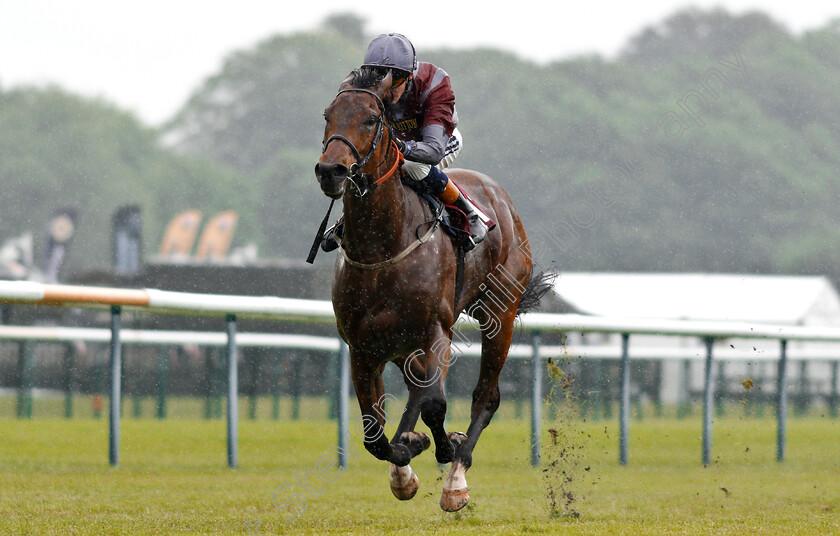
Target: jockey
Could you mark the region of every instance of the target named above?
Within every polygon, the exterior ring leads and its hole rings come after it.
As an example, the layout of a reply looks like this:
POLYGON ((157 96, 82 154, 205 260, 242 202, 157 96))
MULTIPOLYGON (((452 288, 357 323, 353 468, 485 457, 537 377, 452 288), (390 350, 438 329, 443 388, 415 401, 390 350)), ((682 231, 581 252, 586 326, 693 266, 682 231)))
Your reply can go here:
MULTIPOLYGON (((467 198, 460 191, 442 170, 450 166, 461 150, 462 139, 457 127, 458 120, 455 108, 455 99, 448 74, 431 63, 417 61, 413 44, 400 33, 381 34, 372 40, 365 55, 362 67, 381 70, 383 78, 390 70, 393 80, 392 87, 383 100, 386 107, 386 118, 395 136, 395 141, 405 157, 403 171, 409 180, 422 182, 428 191, 434 194, 446 204, 455 206, 464 212, 470 224, 472 247, 481 242, 486 236, 490 219, 467 198)), ((321 247, 328 251, 336 248, 334 233, 342 231, 331 229, 321 247)))

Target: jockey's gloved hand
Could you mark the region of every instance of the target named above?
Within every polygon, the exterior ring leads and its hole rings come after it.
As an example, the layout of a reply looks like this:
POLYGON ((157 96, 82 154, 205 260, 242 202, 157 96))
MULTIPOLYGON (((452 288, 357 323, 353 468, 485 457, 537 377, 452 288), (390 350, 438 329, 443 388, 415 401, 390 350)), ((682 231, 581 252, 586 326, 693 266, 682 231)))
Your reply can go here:
POLYGON ((395 141, 401 153, 405 156, 409 155, 413 148, 413 142, 411 141, 406 142, 399 138, 395 136, 395 141))

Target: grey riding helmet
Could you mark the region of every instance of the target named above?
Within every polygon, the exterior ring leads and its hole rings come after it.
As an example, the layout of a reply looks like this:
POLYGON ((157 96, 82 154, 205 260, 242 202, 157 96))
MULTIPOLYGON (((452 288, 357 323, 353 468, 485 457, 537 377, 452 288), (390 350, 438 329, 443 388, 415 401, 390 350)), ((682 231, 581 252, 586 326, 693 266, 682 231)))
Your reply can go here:
POLYGON ((402 34, 394 33, 380 35, 373 39, 369 45, 364 58, 363 67, 374 67, 394 69, 410 73, 414 71, 417 65, 415 50, 412 43, 402 34))

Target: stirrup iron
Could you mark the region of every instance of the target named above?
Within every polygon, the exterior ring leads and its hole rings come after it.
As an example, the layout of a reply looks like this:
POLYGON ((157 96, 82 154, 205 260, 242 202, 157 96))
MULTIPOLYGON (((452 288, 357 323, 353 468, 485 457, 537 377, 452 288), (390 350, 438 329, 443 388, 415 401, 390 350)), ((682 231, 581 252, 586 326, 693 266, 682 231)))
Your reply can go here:
POLYGON ((323 238, 319 247, 325 252, 330 252, 336 250, 339 246, 339 241, 343 236, 343 217, 332 226, 326 230, 323 238))

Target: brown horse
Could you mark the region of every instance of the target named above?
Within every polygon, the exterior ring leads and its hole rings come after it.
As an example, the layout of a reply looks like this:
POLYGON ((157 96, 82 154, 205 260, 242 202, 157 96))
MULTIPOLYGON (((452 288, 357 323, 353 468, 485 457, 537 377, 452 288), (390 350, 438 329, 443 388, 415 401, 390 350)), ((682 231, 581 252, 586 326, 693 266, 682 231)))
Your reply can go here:
POLYGON ((332 298, 340 336, 349 344, 352 376, 363 419, 365 448, 379 459, 391 462, 391 491, 401 500, 413 498, 419 483, 408 462, 431 445, 427 435, 413 430, 420 416, 431 431, 438 463, 453 463, 439 502, 444 511, 457 511, 469 501, 465 475, 472 463, 472 453, 481 432, 488 425, 500 402, 498 380, 511 343, 515 318, 526 301, 538 301, 531 278, 532 264, 525 231, 507 193, 490 177, 468 170, 447 170, 448 174, 498 225, 465 259, 464 289, 455 305, 457 258, 452 238, 436 225, 431 207, 401 181, 399 169, 402 159, 385 120, 383 100, 391 85, 390 73, 381 81, 363 69, 348 76, 325 113, 326 122, 323 153, 314 169, 322 191, 333 199, 344 198, 345 230, 335 268, 332 298), (452 357, 450 345, 459 312, 465 311, 481 325, 482 342, 480 374, 473 396, 471 421, 466 433, 446 433, 444 422, 447 406, 442 386, 452 357), (384 389, 382 372, 387 362, 394 362, 403 372, 409 395, 407 404, 391 442, 384 435, 384 389))

